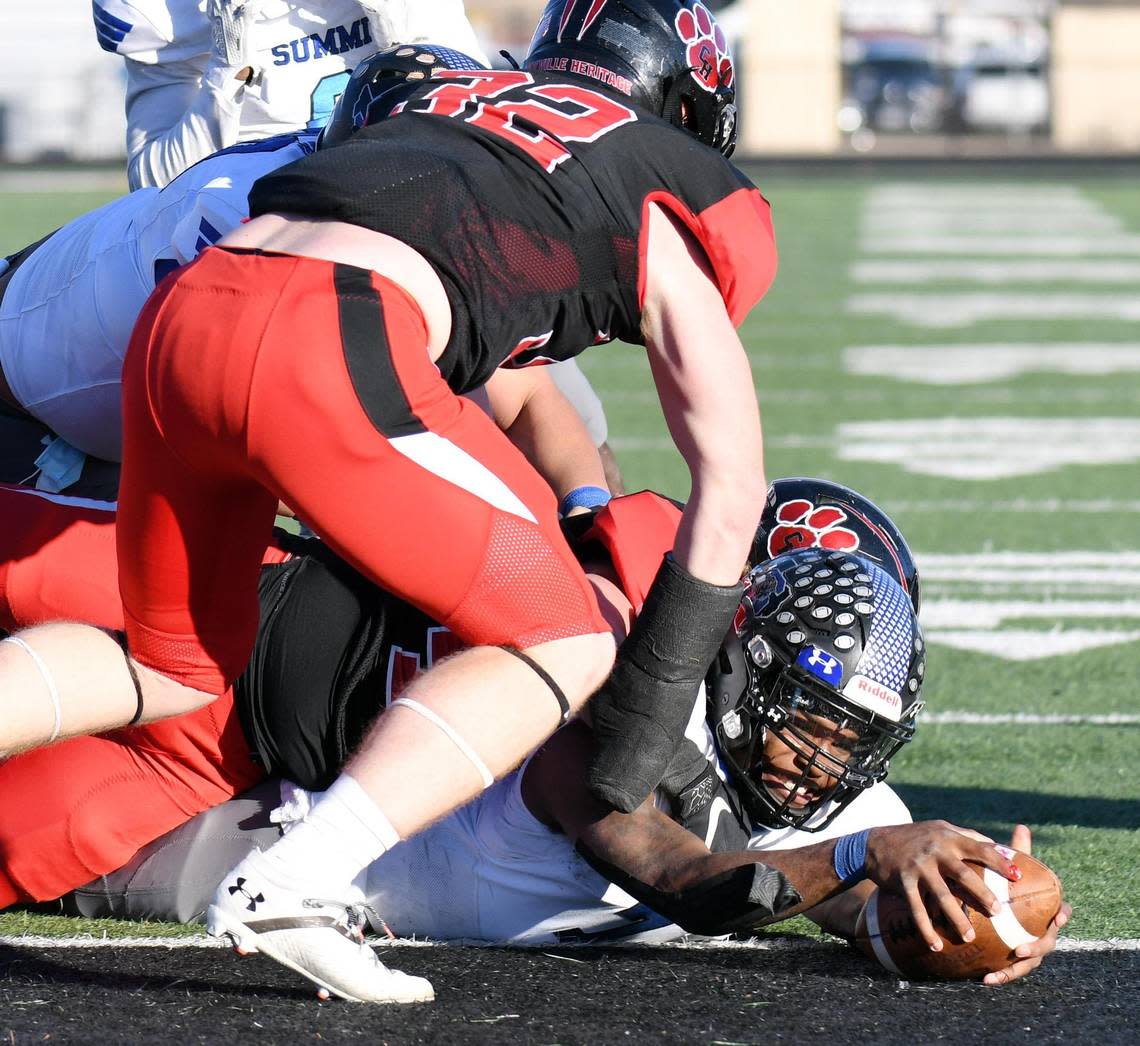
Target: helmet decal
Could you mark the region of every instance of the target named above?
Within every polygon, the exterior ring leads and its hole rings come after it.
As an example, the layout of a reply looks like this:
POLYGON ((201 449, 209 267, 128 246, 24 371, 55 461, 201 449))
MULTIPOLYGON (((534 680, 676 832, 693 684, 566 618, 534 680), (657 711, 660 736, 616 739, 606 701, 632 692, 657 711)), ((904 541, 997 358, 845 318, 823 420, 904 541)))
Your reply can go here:
MULTIPOLYGON (((607 3, 607 0, 592 0, 577 34, 576 39, 580 41, 588 29, 596 20, 607 3)), ((561 42, 567 25, 574 11, 578 4, 578 0, 568 0, 564 7, 561 18, 556 39, 561 42)))
POLYGON ((811 502, 805 499, 796 499, 781 504, 776 510, 777 525, 768 535, 768 554, 773 557, 798 548, 820 547, 840 551, 856 551, 859 547, 860 541, 857 533, 839 525, 847 519, 847 512, 835 506, 827 506, 816 509, 811 502))
POLYGON ((734 69, 726 38, 722 30, 703 3, 697 2, 692 9, 684 8, 678 11, 674 23, 677 34, 688 47, 688 63, 698 84, 710 93, 718 89, 733 87, 734 69))

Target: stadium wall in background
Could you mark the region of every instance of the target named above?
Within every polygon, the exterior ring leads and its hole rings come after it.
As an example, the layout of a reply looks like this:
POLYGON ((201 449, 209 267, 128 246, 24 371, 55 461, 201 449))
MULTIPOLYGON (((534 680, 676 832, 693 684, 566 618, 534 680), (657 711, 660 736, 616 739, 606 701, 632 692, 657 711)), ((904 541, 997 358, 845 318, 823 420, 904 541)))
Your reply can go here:
MULTIPOLYGON (((949 156, 985 153, 1130 153, 1140 150, 1140 0, 706 0, 735 42, 739 73, 742 155, 828 156, 860 153, 949 156)), ((50 161, 121 161, 124 155, 124 63, 98 47, 88 5, 71 0, 37 0, 35 5, 0 4, 0 158, 11 163, 50 161)), ((544 0, 466 0, 471 21, 490 55, 505 49, 521 60, 544 0)))

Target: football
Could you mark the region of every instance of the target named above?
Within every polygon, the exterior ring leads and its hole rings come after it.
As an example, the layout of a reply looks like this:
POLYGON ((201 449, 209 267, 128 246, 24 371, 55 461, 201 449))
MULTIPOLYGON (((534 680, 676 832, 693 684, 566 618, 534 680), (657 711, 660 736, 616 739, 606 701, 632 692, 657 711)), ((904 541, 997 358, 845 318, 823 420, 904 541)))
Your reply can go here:
POLYGON ((933 922, 945 944, 941 952, 932 952, 919 934, 904 896, 877 889, 871 894, 858 919, 855 942, 860 949, 896 974, 913 979, 959 980, 976 978, 1011 965, 1015 948, 1042 935, 1062 905, 1061 882, 1047 866, 1030 855, 1002 848, 1023 873, 1020 881, 1012 882, 992 870, 978 868, 987 886, 1000 900, 1003 910, 993 918, 963 902, 963 908, 975 930, 975 940, 966 944, 943 916, 933 922))

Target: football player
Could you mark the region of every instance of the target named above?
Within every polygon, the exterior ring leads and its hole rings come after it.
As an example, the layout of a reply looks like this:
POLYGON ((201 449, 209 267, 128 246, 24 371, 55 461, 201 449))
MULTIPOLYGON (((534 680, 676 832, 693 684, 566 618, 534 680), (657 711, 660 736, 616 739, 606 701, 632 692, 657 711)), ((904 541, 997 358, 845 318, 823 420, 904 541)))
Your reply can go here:
POLYGON ((93 11, 96 35, 103 49, 124 57, 127 76, 127 144, 130 188, 165 185, 192 164, 222 148, 283 133, 322 128, 353 67, 373 52, 397 42, 434 42, 486 61, 464 12, 462 0, 312 0, 306 4, 287 0, 95 0, 93 11))
POLYGON ((21 695, 4 717, 0 745, 10 751, 189 711, 214 701, 245 668, 257 630, 256 577, 278 499, 290 505, 330 546, 370 579, 447 626, 469 647, 418 676, 376 723, 337 781, 283 840, 242 862, 210 908, 210 929, 261 949, 327 985, 351 976, 354 994, 393 1001, 424 997, 426 987, 361 965, 335 911, 317 912, 305 900, 349 884, 368 863, 490 786, 601 687, 593 708, 598 754, 589 775, 592 789, 618 810, 636 810, 662 778, 682 734, 696 690, 740 603, 740 578, 765 490, 759 412, 748 360, 735 329, 775 276, 775 252, 767 201, 724 156, 734 145, 733 66, 722 35, 704 4, 671 0, 615 0, 603 5, 551 0, 522 71, 446 71, 413 87, 395 114, 258 181, 250 194, 252 219, 161 284, 139 318, 124 370, 124 469, 119 498, 118 542, 125 642, 83 625, 50 623, 0 643, 0 693, 21 695), (645 344, 663 412, 693 481, 680 525, 613 673, 615 644, 594 592, 560 532, 550 489, 487 418, 460 398, 499 368, 567 358, 614 338, 645 344), (280 926, 271 943, 255 941, 228 889, 238 881, 265 898, 265 914, 280 926))
MULTIPOLYGON (((870 884, 849 868, 842 886, 832 881, 852 840, 868 842, 872 867, 878 853, 866 832, 910 821, 906 809, 884 782, 891 755, 914 734, 925 654, 912 606, 889 573, 850 553, 801 548, 753 570, 737 617, 712 676, 708 711, 702 694, 685 733, 704 761, 695 777, 674 798, 660 794, 629 816, 602 809, 585 787, 590 731, 577 720, 474 803, 384 855, 354 885, 376 929, 408 936, 536 943, 572 940, 670 939, 687 930, 705 935, 752 929, 803 910, 832 932, 849 937, 870 884)), ((398 695, 410 672, 453 648, 448 632, 366 584, 315 542, 292 542, 293 556, 262 567, 262 621, 255 657, 231 699, 260 766, 319 788, 327 784, 378 705, 398 695)), ((247 776, 250 762, 236 743, 207 744, 199 713, 186 717, 182 735, 148 728, 78 741, 13 759, 0 770, 0 784, 12 801, 0 813, 0 847, 6 855, 0 901, 56 896, 85 871, 101 870, 157 825, 156 810, 185 806, 194 767, 210 782, 247 776)), ((277 794, 263 789, 197 817, 75 895, 83 914, 184 919, 200 916, 216 882, 251 845, 271 845, 278 831, 265 817, 277 794)), ((576 547, 621 622, 651 579, 655 559, 645 547, 668 547, 680 513, 670 502, 646 493, 615 501, 577 534, 576 547)), ((88 528, 34 554, 38 568, 18 559, 0 587, 0 602, 23 619, 49 611, 53 574, 83 597, 68 561, 81 556, 88 585, 111 586, 110 543, 96 543, 96 531, 112 525, 25 493, 0 491, 8 522, 41 532, 47 520, 85 522, 88 528)), ((920 853, 931 846, 945 862, 963 838, 940 826, 918 825, 877 833, 899 868, 932 886, 939 881, 920 853)), ((998 979, 1011 979, 1031 970, 1054 944, 1062 920, 998 979)), ((851 531, 856 540, 888 519, 871 509, 851 531)), ((294 818, 312 801, 309 793, 292 788, 287 809, 294 818)), ((234 720, 223 698, 211 712, 214 724, 234 720)))
MULTIPOLYGON (((130 334, 142 306, 158 281, 248 218, 248 190, 260 176, 314 151, 317 131, 279 136, 229 149, 195 165, 163 190, 141 189, 74 220, 45 239, 13 255, 0 278, 0 483, 34 483, 41 490, 112 500, 116 498, 121 454, 121 372, 130 334)), ((548 383, 564 389, 590 429, 589 440, 605 440, 605 421, 600 402, 572 360, 531 377, 522 415, 502 400, 515 398, 516 378, 503 371, 487 386, 499 421, 513 425, 511 431, 568 509, 597 503, 605 494, 606 474, 598 469, 585 434, 548 383)), ((374 75, 396 81, 409 74, 423 76, 438 68, 478 69, 480 63, 451 49, 426 46, 393 49, 369 60, 374 75)))

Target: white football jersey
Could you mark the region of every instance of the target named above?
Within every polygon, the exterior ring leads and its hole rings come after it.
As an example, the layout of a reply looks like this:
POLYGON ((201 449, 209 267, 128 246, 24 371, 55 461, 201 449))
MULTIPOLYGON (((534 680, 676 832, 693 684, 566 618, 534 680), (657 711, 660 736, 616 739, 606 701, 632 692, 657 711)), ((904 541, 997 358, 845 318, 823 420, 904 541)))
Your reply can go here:
MULTIPOLYGON (((372 906, 396 936, 538 945, 582 941, 663 942, 684 937, 682 928, 665 920, 594 870, 577 852, 568 837, 545 826, 530 813, 520 793, 524 768, 496 783, 475 801, 383 855, 358 880, 359 899, 372 906)), ((803 846, 875 826, 910 822, 908 809, 888 785, 881 783, 861 794, 823 832, 811 833, 791 829, 754 832, 748 849, 771 850, 803 846)), ((702 690, 685 734, 704 751, 721 775, 712 736, 704 720, 705 700, 702 690)))
POLYGON ((486 61, 464 12, 462 0, 303 0, 246 0, 255 13, 245 32, 246 63, 258 71, 256 80, 246 87, 234 78, 236 70, 212 59, 210 25, 206 15, 206 0, 94 0, 94 17, 97 36, 102 47, 128 59, 127 135, 132 186, 163 184, 197 160, 233 143, 255 140, 284 132, 321 128, 358 61, 396 42, 434 43, 459 50, 480 61, 486 61))
POLYGON ((121 459, 121 370, 129 339, 139 312, 160 278, 221 238, 248 216, 248 194, 254 180, 313 151, 316 134, 285 135, 229 150, 197 164, 163 190, 143 188, 64 225, 32 253, 12 275, 0 304, 0 364, 16 399, 33 415, 79 450, 109 460, 121 459))

